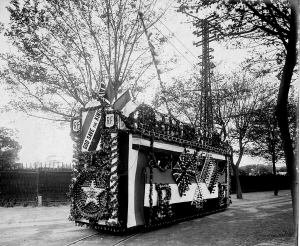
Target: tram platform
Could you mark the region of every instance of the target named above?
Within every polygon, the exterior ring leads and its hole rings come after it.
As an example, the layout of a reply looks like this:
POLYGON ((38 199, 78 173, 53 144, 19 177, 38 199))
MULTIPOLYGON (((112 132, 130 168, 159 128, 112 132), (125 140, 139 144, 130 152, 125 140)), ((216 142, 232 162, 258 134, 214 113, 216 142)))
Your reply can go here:
POLYGON ((236 195, 232 194, 232 203, 230 207, 223 212, 213 214, 156 229, 146 230, 139 230, 118 235, 112 233, 100 231, 83 227, 79 227, 75 226, 74 222, 68 221, 69 211, 69 206, 37 207, 28 207, 0 208, 0 245, 7 246, 27 245, 62 246, 72 245, 79 246, 92 245, 113 246, 119 245, 126 246, 144 246, 153 245, 162 246, 201 245, 205 246, 228 245, 255 245, 259 246, 268 245, 277 245, 288 246, 295 245, 293 238, 293 224, 291 195, 290 190, 280 190, 278 196, 274 196, 272 191, 264 192, 243 193, 244 200, 235 199, 236 195))

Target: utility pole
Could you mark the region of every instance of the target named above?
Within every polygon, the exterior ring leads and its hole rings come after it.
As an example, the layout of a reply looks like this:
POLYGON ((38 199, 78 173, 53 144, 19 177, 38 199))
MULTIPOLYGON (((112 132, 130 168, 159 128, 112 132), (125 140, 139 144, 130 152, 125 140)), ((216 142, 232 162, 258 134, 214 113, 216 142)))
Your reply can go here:
POLYGON ((213 49, 209 47, 210 42, 216 40, 216 36, 211 22, 217 19, 213 15, 201 20, 197 20, 194 24, 198 30, 193 32, 197 37, 201 36, 201 40, 193 44, 198 47, 198 46, 202 45, 202 54, 198 57, 203 61, 199 63, 201 67, 202 80, 200 86, 200 93, 201 91, 199 107, 200 111, 200 119, 199 126, 201 130, 202 135, 208 137, 212 135, 213 129, 213 111, 212 107, 211 86, 212 69, 216 66, 211 62, 213 49))

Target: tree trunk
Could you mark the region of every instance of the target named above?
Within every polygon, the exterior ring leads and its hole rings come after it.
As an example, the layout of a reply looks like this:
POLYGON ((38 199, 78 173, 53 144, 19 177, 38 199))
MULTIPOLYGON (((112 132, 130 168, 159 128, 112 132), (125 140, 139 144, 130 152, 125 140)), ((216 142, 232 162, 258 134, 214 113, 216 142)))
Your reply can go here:
POLYGON ((236 191, 237 199, 243 199, 242 191, 240 182, 239 177, 239 171, 237 167, 233 164, 232 163, 235 178, 236 180, 236 191))
POLYGON ((274 184, 273 182, 274 188, 274 196, 277 196, 278 194, 278 190, 277 177, 276 173, 275 158, 273 154, 272 156, 273 172, 273 180, 274 184))
POLYGON ((298 181, 298 174, 297 165, 295 161, 295 157, 293 149, 292 141, 290 136, 288 120, 287 107, 289 90, 293 73, 294 68, 296 64, 297 56, 297 51, 296 47, 297 41, 297 11, 298 5, 296 1, 291 1, 292 6, 291 11, 290 26, 290 30, 287 48, 287 53, 283 70, 279 91, 277 101, 277 105, 276 112, 277 118, 279 125, 283 147, 285 155, 286 164, 291 190, 293 209, 295 237, 296 241, 296 246, 298 241, 298 227, 299 205, 298 190, 299 192, 298 181))
POLYGON ((231 164, 234 174, 234 175, 236 182, 236 191, 237 199, 243 199, 242 191, 240 182, 239 177, 239 171, 237 166, 235 164, 234 166, 233 157, 233 151, 231 151, 231 164))

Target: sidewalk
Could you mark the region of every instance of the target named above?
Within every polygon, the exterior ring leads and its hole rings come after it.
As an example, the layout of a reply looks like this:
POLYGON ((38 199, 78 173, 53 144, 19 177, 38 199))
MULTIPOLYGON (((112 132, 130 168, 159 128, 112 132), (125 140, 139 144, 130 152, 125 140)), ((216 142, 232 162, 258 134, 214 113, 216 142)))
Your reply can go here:
POLYGON ((275 197, 272 192, 263 192, 247 193, 243 194, 244 200, 235 199, 236 195, 232 195, 233 203, 226 211, 150 231, 146 231, 129 235, 115 235, 82 227, 78 227, 72 222, 68 221, 69 211, 69 206, 45 207, 28 207, 0 208, 0 245, 7 246, 32 245, 87 245, 91 246, 96 245, 133 245, 131 246, 166 245, 174 246, 183 245, 202 245, 206 246, 225 245, 275 245, 290 246, 294 245, 292 236, 293 234, 293 227, 292 208, 290 190, 279 191, 279 195, 275 197), (81 241, 83 237, 92 236, 81 241))

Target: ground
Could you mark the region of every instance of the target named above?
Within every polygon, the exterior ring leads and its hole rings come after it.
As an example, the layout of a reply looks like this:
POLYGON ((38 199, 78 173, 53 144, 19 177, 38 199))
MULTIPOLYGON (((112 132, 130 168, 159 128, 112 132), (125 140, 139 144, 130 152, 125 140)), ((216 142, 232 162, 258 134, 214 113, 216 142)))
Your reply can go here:
POLYGON ((234 194, 232 197, 233 203, 226 211, 191 220, 149 231, 140 231, 132 233, 120 235, 116 235, 111 233, 98 231, 88 228, 75 226, 74 222, 68 221, 69 211, 69 206, 37 207, 26 207, 0 208, 0 231, 1 245, 5 246, 34 245, 81 245, 99 245, 103 246, 108 245, 136 246, 157 245, 165 246, 198 245, 209 246, 226 245, 230 246, 235 245, 241 246, 242 245, 276 245, 289 246, 294 245, 293 235, 292 208, 290 190, 280 191, 277 197, 273 195, 273 192, 264 192, 244 193, 244 200, 237 200, 234 194))

